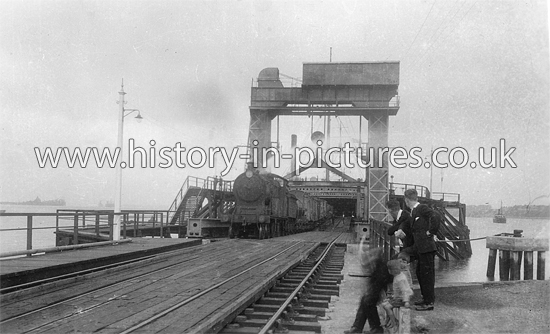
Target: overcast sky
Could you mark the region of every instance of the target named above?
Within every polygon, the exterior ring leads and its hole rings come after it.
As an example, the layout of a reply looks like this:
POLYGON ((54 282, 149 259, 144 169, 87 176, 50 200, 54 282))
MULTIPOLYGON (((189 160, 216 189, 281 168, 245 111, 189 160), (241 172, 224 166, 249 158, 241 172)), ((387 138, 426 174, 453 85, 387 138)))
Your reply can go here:
MULTIPOLYGON (((410 148, 463 147, 476 157, 478 147, 497 147, 503 137, 518 168, 452 168, 432 170, 433 190, 460 193, 465 204, 527 204, 540 195, 550 195, 550 164, 548 10, 544 1, 230 1, 0 1, 0 116, 0 198, 4 201, 63 198, 72 206, 92 205, 114 199, 114 170, 104 167, 70 168, 66 166, 39 168, 33 148, 116 147, 119 91, 123 77, 128 108, 138 108, 145 119, 139 124, 130 116, 125 119, 124 135, 147 149, 152 139, 158 148, 181 142, 185 148, 246 145, 249 122, 250 85, 265 67, 278 67, 282 74, 301 78, 303 62, 328 62, 332 46, 332 62, 400 61, 400 111, 390 119, 389 145, 410 148)), ((124 169, 123 208, 141 207, 167 209, 186 177, 220 174, 221 169, 172 168, 124 169)), ((299 135, 299 142, 307 141, 312 128, 309 118, 281 118, 281 143, 288 148, 291 133, 299 135)), ((390 169, 395 182, 430 185, 430 169, 390 169)), ((358 137, 358 118, 343 118, 333 121, 334 143, 358 137)), ((244 165, 241 161, 227 178, 235 178, 244 165)), ((322 129, 322 120, 314 120, 314 130, 322 129)), ((548 198, 532 204, 549 204, 548 198)))

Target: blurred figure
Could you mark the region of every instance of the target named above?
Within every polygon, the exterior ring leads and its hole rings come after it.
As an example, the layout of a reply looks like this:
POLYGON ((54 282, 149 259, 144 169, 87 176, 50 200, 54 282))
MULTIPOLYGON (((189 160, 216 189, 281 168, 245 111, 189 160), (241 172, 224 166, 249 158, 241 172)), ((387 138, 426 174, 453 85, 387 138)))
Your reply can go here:
POLYGON ((370 333, 383 333, 384 331, 381 324, 377 308, 377 306, 388 284, 392 283, 393 276, 389 273, 388 268, 384 260, 383 249, 379 248, 370 249, 366 248, 365 241, 366 236, 363 236, 360 243, 359 254, 361 263, 370 274, 367 278, 367 286, 366 292, 361 298, 354 322, 350 330, 345 331, 344 334, 357 333, 363 333, 363 328, 368 319, 370 329, 370 333))

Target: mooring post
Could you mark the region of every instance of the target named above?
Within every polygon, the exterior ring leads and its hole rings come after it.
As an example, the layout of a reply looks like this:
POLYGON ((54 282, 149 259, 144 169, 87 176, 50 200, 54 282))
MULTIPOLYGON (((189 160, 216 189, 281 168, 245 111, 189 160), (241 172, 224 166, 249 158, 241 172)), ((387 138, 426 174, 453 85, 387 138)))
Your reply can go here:
POLYGON ((545 270, 545 251, 538 251, 537 260, 537 280, 544 280, 545 270))
POLYGON ((497 250, 498 249, 491 249, 489 250, 489 254, 487 271, 486 277, 494 278, 496 264, 497 250))
POLYGON ((533 278, 533 251, 524 251, 525 262, 524 263, 524 280, 532 280, 533 278))
POLYGON ((499 250, 499 268, 500 280, 503 281, 508 281, 509 279, 509 275, 510 267, 509 263, 510 259, 510 251, 504 250, 499 250))

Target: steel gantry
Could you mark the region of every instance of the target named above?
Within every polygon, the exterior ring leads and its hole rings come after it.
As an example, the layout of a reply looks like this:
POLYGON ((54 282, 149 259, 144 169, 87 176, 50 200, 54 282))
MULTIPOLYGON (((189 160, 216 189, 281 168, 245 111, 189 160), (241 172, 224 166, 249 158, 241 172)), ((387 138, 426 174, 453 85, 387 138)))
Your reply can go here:
MULTIPOLYGON (((266 68, 260 72, 256 83, 251 89, 250 121, 248 146, 257 148, 259 152, 272 146, 271 135, 271 122, 278 116, 360 116, 368 121, 368 147, 373 149, 372 156, 361 156, 365 160, 371 159, 374 167, 366 168, 364 181, 352 179, 343 173, 328 166, 325 162, 321 162, 322 167, 342 177, 347 182, 339 182, 338 187, 354 189, 357 200, 356 217, 363 219, 370 217, 380 220, 386 219, 385 203, 389 195, 388 154, 379 154, 378 148, 388 148, 389 116, 395 116, 399 109, 398 87, 399 83, 399 62, 370 62, 336 63, 303 63, 302 86, 286 87, 281 83, 279 68, 266 68)), ((326 182, 319 184, 292 181, 297 188, 327 187, 326 182)), ((250 159, 259 166, 263 165, 262 153, 250 159)), ((287 177, 292 178, 297 171, 292 171, 287 177)), ((349 190, 342 193, 349 197, 349 190)))

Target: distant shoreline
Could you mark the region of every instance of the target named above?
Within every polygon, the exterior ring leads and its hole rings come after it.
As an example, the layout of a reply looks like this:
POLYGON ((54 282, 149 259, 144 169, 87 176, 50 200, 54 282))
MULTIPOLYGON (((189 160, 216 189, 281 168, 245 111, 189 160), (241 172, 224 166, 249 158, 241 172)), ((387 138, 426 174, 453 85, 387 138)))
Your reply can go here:
POLYGON ((32 201, 18 202, 6 202, 4 201, 0 202, 0 204, 19 205, 26 205, 47 206, 66 206, 66 203, 64 199, 59 199, 42 201, 38 196, 36 199, 32 201))

